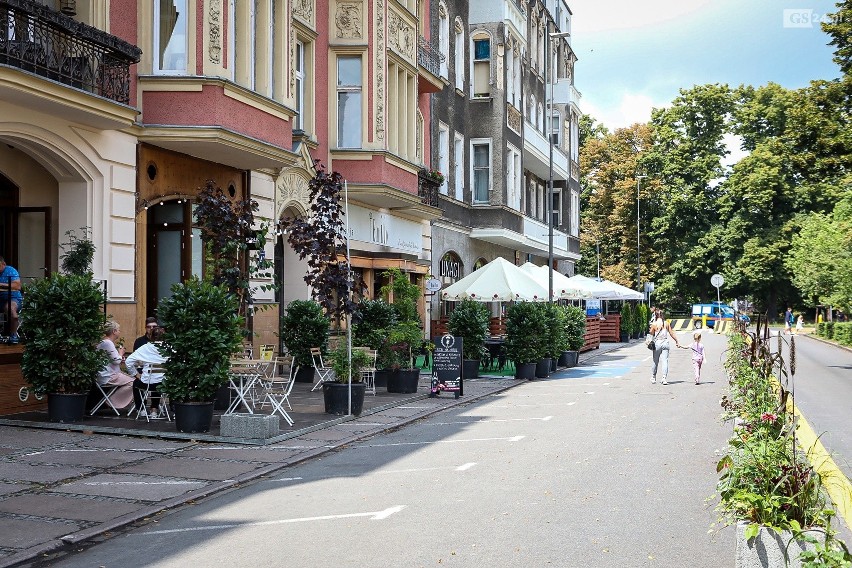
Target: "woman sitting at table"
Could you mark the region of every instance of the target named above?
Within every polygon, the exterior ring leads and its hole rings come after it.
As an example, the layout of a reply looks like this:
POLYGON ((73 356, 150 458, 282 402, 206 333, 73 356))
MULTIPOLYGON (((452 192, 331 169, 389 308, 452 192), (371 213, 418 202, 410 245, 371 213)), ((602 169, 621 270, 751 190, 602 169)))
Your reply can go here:
POLYGON ((136 406, 141 409, 139 416, 155 419, 159 417, 159 409, 153 409, 149 411, 145 408, 142 393, 150 387, 150 399, 162 400, 162 396, 157 387, 163 379, 163 372, 140 373, 139 369, 147 364, 160 365, 166 361, 160 350, 165 329, 158 326, 151 332, 149 342, 144 344, 137 349, 126 359, 125 363, 128 370, 135 378, 133 385, 134 387, 133 393, 136 406))
POLYGON ((118 410, 125 409, 133 403, 133 378, 123 373, 120 366, 123 360, 124 346, 122 345, 117 348, 115 343, 120 335, 120 327, 117 322, 110 320, 104 324, 104 336, 97 348, 106 351, 109 357, 109 361, 99 373, 96 381, 101 385, 119 386, 109 397, 112 406, 118 410))

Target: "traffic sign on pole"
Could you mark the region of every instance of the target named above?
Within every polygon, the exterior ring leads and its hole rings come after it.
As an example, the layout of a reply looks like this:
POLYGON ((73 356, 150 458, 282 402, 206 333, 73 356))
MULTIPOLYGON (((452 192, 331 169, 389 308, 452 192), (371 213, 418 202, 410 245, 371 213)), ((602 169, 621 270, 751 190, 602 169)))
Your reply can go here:
POLYGON ((724 283, 724 279, 722 275, 718 274, 711 275, 711 284, 717 288, 717 303, 721 303, 720 300, 720 288, 724 283))

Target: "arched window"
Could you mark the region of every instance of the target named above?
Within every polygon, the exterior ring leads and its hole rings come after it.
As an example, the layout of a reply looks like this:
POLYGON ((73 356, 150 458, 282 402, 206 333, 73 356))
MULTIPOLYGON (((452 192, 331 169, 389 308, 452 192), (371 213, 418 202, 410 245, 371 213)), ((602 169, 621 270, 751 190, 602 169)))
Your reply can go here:
POLYGON ((439 275, 445 283, 455 282, 464 276, 463 269, 463 264, 458 254, 452 251, 447 251, 441 259, 439 267, 439 275))
POLYGON ((454 24, 455 36, 454 67, 455 83, 455 87, 460 90, 464 90, 465 50, 464 25, 460 18, 457 17, 454 24))
POLYGON ((445 78, 448 77, 449 45, 449 19, 447 9, 445 4, 441 2, 438 9, 439 21, 439 49, 443 58, 440 64, 440 75, 445 78))

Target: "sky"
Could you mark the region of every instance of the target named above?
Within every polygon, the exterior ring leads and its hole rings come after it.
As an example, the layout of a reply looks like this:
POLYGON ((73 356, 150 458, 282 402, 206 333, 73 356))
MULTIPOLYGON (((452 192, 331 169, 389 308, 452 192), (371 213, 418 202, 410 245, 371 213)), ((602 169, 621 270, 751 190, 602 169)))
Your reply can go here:
POLYGON ((743 84, 759 86, 773 81, 787 88, 805 87, 812 80, 838 78, 840 69, 832 62, 832 47, 827 45, 830 37, 821 30, 818 22, 836 9, 834 1, 816 0, 569 0, 572 15, 571 46, 579 58, 575 73, 575 84, 581 94, 580 109, 611 129, 649 120, 652 107, 668 106, 680 90, 707 83, 726 83, 733 87, 743 84))

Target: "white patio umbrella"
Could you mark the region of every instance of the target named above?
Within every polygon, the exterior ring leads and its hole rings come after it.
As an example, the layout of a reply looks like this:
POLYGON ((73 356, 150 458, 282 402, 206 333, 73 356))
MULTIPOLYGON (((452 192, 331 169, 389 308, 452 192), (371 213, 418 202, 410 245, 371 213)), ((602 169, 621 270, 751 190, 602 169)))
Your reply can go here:
POLYGON ((540 284, 529 274, 515 265, 499 257, 441 291, 441 299, 448 301, 460 301, 466 299, 484 302, 519 301, 547 301, 548 288, 540 284))
POLYGON ((598 299, 620 299, 619 294, 611 287, 594 279, 580 275, 576 275, 565 279, 570 283, 570 285, 589 295, 588 297, 598 299))
POLYGON ((643 300, 645 295, 638 291, 626 287, 617 283, 605 280, 601 281, 613 289, 616 293, 620 294, 620 298, 606 298, 609 299, 632 300, 643 300))
MULTIPOLYGON (((591 293, 572 284, 568 277, 555 270, 553 272, 553 293, 555 299, 586 299, 595 297, 591 293)), ((527 261, 521 268, 533 276, 537 282, 546 288, 549 288, 549 270, 547 266, 539 266, 527 261)))

